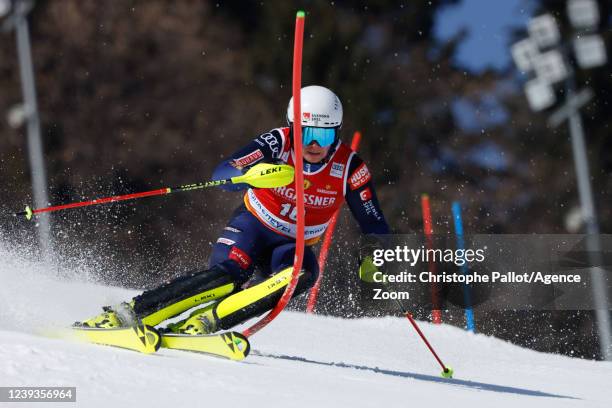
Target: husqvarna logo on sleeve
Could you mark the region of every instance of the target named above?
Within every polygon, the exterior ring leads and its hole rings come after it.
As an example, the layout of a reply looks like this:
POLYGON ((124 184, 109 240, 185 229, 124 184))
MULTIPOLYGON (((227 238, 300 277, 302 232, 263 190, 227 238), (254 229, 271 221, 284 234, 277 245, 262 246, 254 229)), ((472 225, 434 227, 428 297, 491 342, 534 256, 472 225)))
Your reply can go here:
POLYGON ((355 190, 360 187, 367 183, 371 179, 371 175, 365 163, 362 163, 349 178, 349 183, 351 190, 355 190))

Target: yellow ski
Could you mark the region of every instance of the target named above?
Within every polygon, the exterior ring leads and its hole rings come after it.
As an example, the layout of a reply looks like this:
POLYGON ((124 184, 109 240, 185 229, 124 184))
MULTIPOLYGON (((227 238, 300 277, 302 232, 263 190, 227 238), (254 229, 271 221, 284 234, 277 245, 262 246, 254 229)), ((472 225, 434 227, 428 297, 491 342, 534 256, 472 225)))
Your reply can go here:
POLYGON ((242 360, 250 353, 250 345, 248 339, 238 332, 226 332, 212 335, 191 335, 167 333, 161 335, 161 347, 203 353, 233 360, 242 360))
POLYGON ((139 325, 137 326, 111 329, 103 328, 96 328, 74 327, 68 330, 65 336, 79 341, 112 346, 123 348, 140 352, 147 354, 155 353, 159 348, 161 343, 161 336, 155 328, 147 325, 139 325))

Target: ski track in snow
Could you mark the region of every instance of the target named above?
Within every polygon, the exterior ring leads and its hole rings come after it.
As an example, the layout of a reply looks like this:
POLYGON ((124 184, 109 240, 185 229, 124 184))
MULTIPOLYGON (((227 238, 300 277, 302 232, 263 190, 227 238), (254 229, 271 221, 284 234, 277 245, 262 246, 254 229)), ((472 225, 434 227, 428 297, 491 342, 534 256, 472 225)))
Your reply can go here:
MULTIPOLYGON (((612 407, 612 391, 608 388, 612 377, 612 363, 583 360, 528 350, 491 337, 469 333, 456 327, 420 322, 421 327, 444 361, 455 369, 455 379, 440 378, 440 369, 406 319, 390 318, 350 320, 285 311, 268 327, 251 338, 253 352, 245 361, 236 363, 199 354, 163 349, 151 356, 114 348, 47 338, 40 334, 45 328, 65 326, 99 312, 101 305, 117 303, 134 295, 135 291, 100 285, 76 278, 88 275, 84 270, 52 272, 52 268, 0 247, 0 362, 0 386, 77 386, 77 403, 52 403, 54 407, 95 407, 177 406, 217 404, 256 407, 316 407, 433 406, 451 403, 453 407, 482 406, 509 407, 612 407)), ((15 404, 0 403, 1 407, 15 404)))

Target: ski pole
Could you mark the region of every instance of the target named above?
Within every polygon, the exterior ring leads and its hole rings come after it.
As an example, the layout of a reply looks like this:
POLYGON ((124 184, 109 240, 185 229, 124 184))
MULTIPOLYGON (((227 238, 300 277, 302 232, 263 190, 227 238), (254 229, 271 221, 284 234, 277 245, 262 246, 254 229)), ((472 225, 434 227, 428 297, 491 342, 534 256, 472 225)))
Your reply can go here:
POLYGON ((436 352, 418 326, 410 313, 406 312, 405 314, 408 319, 417 332, 420 336, 430 351, 443 370, 441 374, 443 378, 452 378, 454 371, 450 366, 446 366, 439 357, 436 352))
POLYGON ((406 310, 400 300, 396 298, 395 300, 399 308, 406 317, 410 322, 419 335, 443 370, 441 376, 445 378, 452 378, 454 371, 450 366, 446 366, 440 358, 421 330, 412 316, 412 314, 406 310))
POLYGON ((53 212, 73 208, 85 207, 95 205, 168 194, 177 192, 188 191, 229 184, 245 183, 257 188, 272 188, 284 186, 289 184, 293 181, 294 175, 294 170, 292 166, 286 165, 280 165, 265 163, 260 163, 252 167, 243 175, 221 180, 217 180, 158 189, 144 192, 113 196, 103 198, 36 209, 32 209, 28 206, 21 212, 13 213, 14 216, 24 216, 29 220, 36 214, 48 212, 53 212))

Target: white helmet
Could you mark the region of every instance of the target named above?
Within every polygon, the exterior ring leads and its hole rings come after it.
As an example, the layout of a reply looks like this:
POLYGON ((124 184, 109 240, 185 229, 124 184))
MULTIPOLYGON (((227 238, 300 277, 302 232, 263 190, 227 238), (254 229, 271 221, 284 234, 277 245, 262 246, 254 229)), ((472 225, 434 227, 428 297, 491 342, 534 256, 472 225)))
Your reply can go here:
MULTIPOLYGON (((342 105, 338 97, 330 90, 324 87, 315 85, 305 87, 301 89, 301 96, 302 126, 308 126, 330 128, 338 127, 342 125, 343 110, 342 105)), ((288 105, 287 112, 287 119, 289 123, 293 123, 293 98, 291 98, 288 105)))

